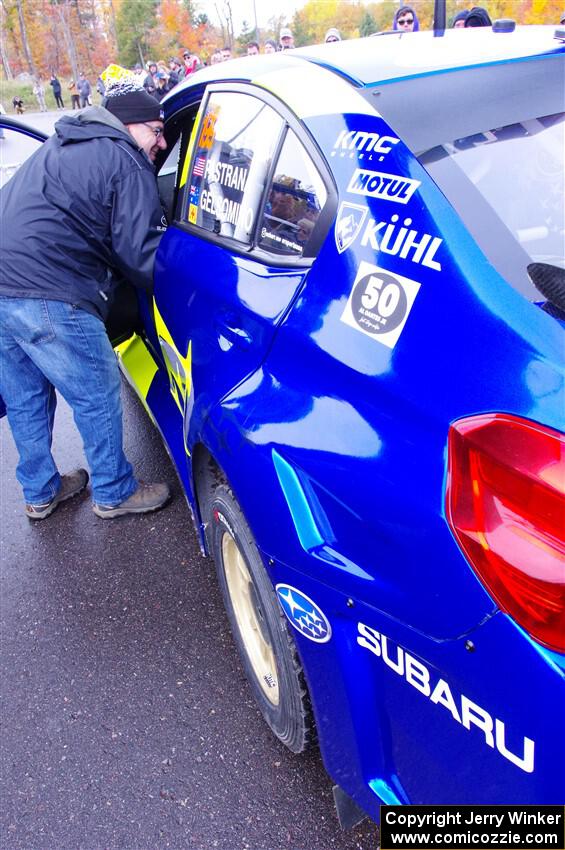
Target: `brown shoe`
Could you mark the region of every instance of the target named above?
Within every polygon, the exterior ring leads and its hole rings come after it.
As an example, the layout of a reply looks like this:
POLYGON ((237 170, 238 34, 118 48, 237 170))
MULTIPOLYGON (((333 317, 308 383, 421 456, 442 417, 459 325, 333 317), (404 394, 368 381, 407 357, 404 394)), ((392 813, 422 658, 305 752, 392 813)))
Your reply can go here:
POLYGON ((78 494, 84 490, 88 482, 89 478, 87 470, 80 468, 72 472, 61 476, 61 486, 59 491, 55 497, 49 502, 44 504, 25 504, 25 512, 29 519, 34 520, 41 520, 49 516, 57 507, 62 502, 78 494))
POLYGON ((139 481, 137 490, 127 499, 115 506, 104 505, 95 503, 93 507, 94 512, 99 518, 107 519, 129 514, 134 514, 145 513, 157 510, 164 506, 169 499, 171 494, 168 485, 163 483, 149 484, 139 481))

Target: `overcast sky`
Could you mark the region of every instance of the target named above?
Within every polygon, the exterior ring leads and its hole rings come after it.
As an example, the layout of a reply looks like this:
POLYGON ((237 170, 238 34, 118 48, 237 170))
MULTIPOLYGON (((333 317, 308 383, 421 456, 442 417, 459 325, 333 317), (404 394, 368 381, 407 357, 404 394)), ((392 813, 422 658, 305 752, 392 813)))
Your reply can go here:
MULTIPOLYGON (((231 5, 235 35, 240 33, 244 19, 252 30, 255 20, 255 9, 259 28, 265 28, 269 19, 275 15, 286 15, 286 22, 290 23, 295 11, 304 5, 305 0, 276 0, 275 4, 268 0, 231 0, 231 5)), ((224 0, 197 0, 197 6, 200 11, 207 14, 213 24, 218 25, 217 8, 223 16, 224 10, 224 0)))

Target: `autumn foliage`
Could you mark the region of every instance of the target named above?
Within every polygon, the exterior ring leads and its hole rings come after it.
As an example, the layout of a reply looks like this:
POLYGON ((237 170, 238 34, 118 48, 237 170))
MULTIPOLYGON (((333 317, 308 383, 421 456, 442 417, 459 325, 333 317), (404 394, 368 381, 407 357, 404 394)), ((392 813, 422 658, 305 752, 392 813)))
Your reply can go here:
POLYGON ((12 79, 23 73, 46 78, 53 72, 60 76, 75 76, 82 70, 94 80, 109 62, 118 60, 128 66, 152 58, 165 58, 185 48, 201 53, 221 42, 221 38, 207 22, 204 15, 194 21, 191 2, 187 0, 0 0, 0 20, 2 34, 0 58, 3 78, 12 79))
MULTIPOLYGON (((411 5, 416 11, 420 24, 420 29, 430 29, 432 25, 434 4, 432 0, 386 0, 382 2, 349 2, 345 0, 307 0, 300 10, 296 12, 292 25, 297 46, 323 42, 325 33, 329 27, 338 27, 343 38, 354 38, 391 29, 394 14, 401 4, 411 5)), ((565 7, 565 0, 447 0, 447 18, 448 22, 458 11, 477 5, 487 8, 491 19, 510 18, 521 24, 558 24, 565 7)))
MULTIPOLYGON (((197 0, 0 0, 0 22, 2 34, 0 53, 2 76, 9 80, 23 73, 46 78, 53 72, 60 76, 75 76, 82 70, 93 80, 111 60, 128 66, 180 54, 181 48, 187 48, 205 59, 227 40, 243 52, 251 34, 247 28, 236 41, 229 26, 214 28, 203 14, 199 14, 197 0)), ((259 33, 259 39, 276 36, 281 25, 291 25, 297 46, 321 42, 328 27, 339 27, 343 38, 354 38, 390 28, 398 0, 367 2, 344 0, 307 0, 290 21, 274 16, 268 29, 259 33)), ((519 24, 557 24, 565 7, 564 0, 447 0, 448 19, 459 10, 477 4, 486 6, 492 19, 512 18, 519 24)), ((433 13, 433 0, 415 0, 410 4, 416 9, 421 29, 431 28, 433 13)), ((224 0, 224 4, 236 8, 238 0, 224 0)))

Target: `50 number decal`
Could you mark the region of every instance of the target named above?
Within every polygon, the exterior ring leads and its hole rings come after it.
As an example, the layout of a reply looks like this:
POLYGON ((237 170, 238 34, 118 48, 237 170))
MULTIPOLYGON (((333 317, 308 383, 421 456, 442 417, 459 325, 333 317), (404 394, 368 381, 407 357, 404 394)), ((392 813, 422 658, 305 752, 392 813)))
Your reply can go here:
POLYGON ((364 261, 359 266, 352 290, 341 318, 343 322, 373 338, 388 347, 393 348, 400 336, 420 287, 419 283, 399 275, 394 275, 386 271, 364 261))
POLYGON ((364 287, 364 291, 361 297, 362 306, 368 311, 373 311, 377 310, 379 318, 385 322, 393 316, 402 300, 406 301, 403 291, 395 281, 380 277, 370 274, 360 282, 359 291, 364 287))

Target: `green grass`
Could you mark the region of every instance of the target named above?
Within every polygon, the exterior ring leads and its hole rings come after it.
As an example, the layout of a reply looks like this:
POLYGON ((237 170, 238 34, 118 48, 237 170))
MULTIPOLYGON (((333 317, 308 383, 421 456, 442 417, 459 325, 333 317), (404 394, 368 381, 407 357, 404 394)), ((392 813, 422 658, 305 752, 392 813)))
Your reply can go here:
MULTIPOLYGON (((12 104, 12 99, 16 94, 23 99, 24 105, 25 112, 35 112, 39 111, 39 105, 33 91, 33 84, 30 82, 0 79, 0 101, 8 114, 16 114, 12 104)), ((49 110, 56 110, 56 104, 52 88, 49 84, 49 80, 43 80, 46 105, 49 110)), ((66 108, 71 108, 71 98, 67 87, 68 83, 68 79, 64 78, 59 78, 62 86, 62 97, 66 108)), ((93 89, 92 98, 93 105, 100 105, 100 97, 97 91, 93 89)))

